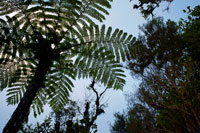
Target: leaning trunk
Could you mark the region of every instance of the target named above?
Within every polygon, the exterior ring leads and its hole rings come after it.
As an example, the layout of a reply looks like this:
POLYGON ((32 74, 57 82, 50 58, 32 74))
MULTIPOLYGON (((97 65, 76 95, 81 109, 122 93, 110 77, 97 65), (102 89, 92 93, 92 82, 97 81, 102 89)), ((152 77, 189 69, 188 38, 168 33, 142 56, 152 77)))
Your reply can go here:
POLYGON ((12 115, 10 119, 6 125, 3 130, 3 133, 14 133, 18 132, 20 128, 21 128, 23 123, 25 119, 28 115, 29 114, 30 106, 32 105, 33 101, 36 96, 37 93, 40 88, 44 86, 45 77, 50 67, 52 60, 51 58, 47 59, 43 60, 45 59, 40 60, 36 70, 35 73, 35 74, 31 82, 30 82, 24 95, 13 114, 12 115))

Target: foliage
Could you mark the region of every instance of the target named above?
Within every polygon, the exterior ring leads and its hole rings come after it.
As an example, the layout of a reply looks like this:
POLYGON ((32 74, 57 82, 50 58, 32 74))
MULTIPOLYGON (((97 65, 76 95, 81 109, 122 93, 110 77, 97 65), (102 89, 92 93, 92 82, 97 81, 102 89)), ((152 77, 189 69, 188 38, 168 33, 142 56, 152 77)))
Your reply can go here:
POLYGON ((133 73, 138 75, 143 79, 136 94, 136 102, 131 103, 132 107, 128 108, 127 122, 126 124, 128 128, 129 121, 131 121, 131 127, 133 130, 126 132, 198 132, 200 125, 200 117, 199 110, 200 96, 199 86, 200 88, 199 67, 199 50, 199 30, 200 32, 199 18, 200 6, 197 6, 192 10, 188 7, 188 20, 181 20, 178 25, 174 22, 169 20, 165 23, 162 18, 156 18, 141 27, 143 33, 138 38, 135 45, 133 46, 135 51, 132 53, 131 60, 129 63, 129 68, 133 73), (148 129, 151 129, 155 131, 149 131, 148 129), (144 128, 148 126, 152 128, 144 128))
POLYGON ((159 131, 156 128, 156 117, 155 119, 156 114, 155 110, 144 104, 139 101, 137 96, 131 93, 132 94, 126 95, 128 104, 127 103, 128 107, 127 110, 123 111, 123 113, 119 113, 119 112, 114 114, 115 120, 115 121, 112 126, 111 124, 111 130, 109 130, 113 133, 146 133, 155 132, 159 131))
POLYGON ((27 133, 37 133, 35 132, 40 133, 40 132, 47 133, 51 133, 53 129, 52 129, 51 125, 52 119, 51 117, 46 117, 48 118, 45 118, 43 123, 40 124, 38 121, 34 128, 33 129, 33 125, 32 124, 28 125, 29 124, 24 125, 24 127, 18 132, 27 133))
POLYGON ((48 104, 56 111, 63 107, 67 104, 69 95, 73 88, 73 80, 83 78, 90 78, 105 85, 106 88, 122 89, 125 83, 123 71, 120 62, 129 59, 129 45, 135 42, 135 38, 130 35, 129 36, 121 30, 117 29, 113 31, 111 27, 105 29, 105 25, 101 26, 96 25, 94 20, 97 20, 101 22, 105 19, 104 15, 109 14, 107 9, 111 7, 111 0, 26 0, 6 0, 0 2, 0 38, 1 42, 0 51, 0 68, 1 72, 0 85, 1 90, 7 87, 7 100, 8 104, 15 104, 20 103, 11 118, 14 120, 23 117, 18 117, 19 114, 27 114, 31 104, 35 115, 43 112, 43 105, 48 104))
MULTIPOLYGON (((127 39, 127 34, 117 29, 112 35, 111 31, 112 31, 111 27, 106 31, 103 25, 100 30, 89 17, 90 16, 101 21, 105 18, 101 15, 108 12, 102 7, 110 8, 110 2, 105 0, 92 2, 90 1, 82 1, 82 3, 78 0, 73 2, 69 1, 36 1, 13 2, 2 2, 1 13, 3 15, 8 15, 12 13, 17 12, 13 17, 7 16, 7 22, 1 19, 1 28, 3 36, 8 35, 8 37, 4 40, 9 42, 8 44, 3 42, 1 46, 1 64, 3 63, 8 66, 4 66, 9 70, 13 68, 8 64, 16 65, 13 69, 14 76, 10 75, 10 79, 7 85, 1 86, 2 88, 9 87, 8 100, 9 104, 17 103, 23 94, 24 88, 32 77, 38 63, 39 56, 45 56, 41 53, 45 51, 38 51, 44 46, 52 50, 55 55, 51 68, 46 78, 45 84, 45 88, 41 89, 39 94, 40 94, 35 102, 39 102, 39 98, 43 99, 43 95, 47 95, 47 99, 51 99, 49 103, 52 107, 56 109, 56 105, 62 105, 73 86, 71 79, 75 79, 75 77, 94 77, 95 80, 100 81, 109 87, 113 87, 117 89, 121 88, 125 82, 121 77, 124 77, 121 70, 118 69, 122 66, 118 63, 120 59, 125 60, 126 53, 125 50, 128 50, 126 44, 131 43, 131 35, 127 39), (39 37, 45 41, 44 43, 37 44, 39 37), (8 7, 8 4, 14 7, 4 9, 3 5, 8 7), (74 64, 71 59, 75 58, 74 64), (55 103, 56 100, 59 103, 55 103)), ((4 79, 9 78, 6 75, 4 79)))
POLYGON ((121 114, 118 112, 114 114, 115 120, 114 124, 112 125, 110 130, 111 132, 112 133, 126 133, 127 131, 127 120, 125 115, 123 114, 121 114))
MULTIPOLYGON (((172 0, 139 0, 135 2, 134 3, 133 8, 135 9, 139 9, 144 16, 145 18, 149 16, 150 15, 154 16, 153 15, 153 13, 155 9, 159 7, 161 3, 166 2, 164 3, 168 3, 168 7, 167 5, 166 10, 170 9, 169 8, 170 3, 174 1, 172 0)), ((134 0, 129 0, 132 1, 136 1, 134 0)))
POLYGON ((103 112, 104 114, 104 109, 106 105, 101 103, 103 96, 107 90, 108 89, 104 89, 103 92, 99 93, 95 87, 94 89, 94 80, 91 85, 87 89, 94 94, 95 94, 94 99, 86 100, 85 99, 84 106, 84 107, 79 103, 76 101, 70 100, 69 99, 67 104, 64 109, 62 109, 57 112, 51 112, 51 113, 40 125, 39 121, 34 127, 32 124, 25 124, 23 128, 22 127, 21 132, 26 133, 42 132, 43 133, 58 133, 62 132, 71 133, 75 132, 76 133, 82 133, 97 132, 97 126, 95 122, 98 116, 99 117, 103 112))

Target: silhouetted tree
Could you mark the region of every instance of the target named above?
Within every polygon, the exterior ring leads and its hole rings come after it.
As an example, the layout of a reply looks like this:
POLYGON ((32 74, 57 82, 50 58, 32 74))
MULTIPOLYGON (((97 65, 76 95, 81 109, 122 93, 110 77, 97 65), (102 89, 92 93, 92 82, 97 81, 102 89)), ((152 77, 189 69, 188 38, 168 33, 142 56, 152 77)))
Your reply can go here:
POLYGON ((97 132, 97 126, 95 122, 99 116, 103 113, 104 113, 104 109, 106 105, 101 103, 101 101, 107 89, 108 88, 104 89, 100 94, 94 86, 96 81, 92 81, 91 85, 88 87, 89 91, 93 92, 95 96, 94 100, 85 101, 83 109, 76 101, 69 100, 68 103, 65 108, 60 110, 57 112, 52 112, 51 115, 46 118, 43 123, 39 124, 38 122, 35 127, 34 126, 25 124, 24 129, 23 127, 22 132, 42 132, 46 133, 51 132, 59 133, 63 132, 70 133, 84 133, 97 132))
POLYGON ((126 122, 127 132, 135 132, 139 133, 148 132, 200 132, 200 96, 200 79, 199 75, 200 61, 198 57, 200 48, 199 42, 200 34, 199 35, 200 27, 199 19, 200 13, 200 6, 197 6, 193 9, 188 8, 188 19, 179 21, 179 25, 172 21, 164 22, 162 18, 156 18, 139 28, 144 32, 138 38, 132 52, 132 59, 129 63, 129 68, 132 72, 132 74, 140 76, 142 80, 135 98, 135 102, 130 103, 127 113, 126 122))
POLYGON ((164 9, 168 10, 169 8, 170 3, 174 1, 175 0, 136 0, 138 1, 134 0, 129 0, 134 2, 133 8, 135 9, 139 9, 144 16, 145 18, 149 16, 150 15, 154 16, 153 15, 154 10, 160 6, 160 4, 166 2, 164 3, 168 3, 167 7, 164 9))
POLYGON ((199 96, 200 92, 198 88, 200 87, 199 80, 199 60, 196 55, 199 55, 199 43, 198 39, 200 35, 195 33, 200 30, 200 26, 198 22, 199 18, 199 5, 192 10, 189 10, 188 13, 189 13, 188 20, 184 20, 180 21, 180 26, 176 25, 173 21, 167 21, 165 24, 160 18, 152 20, 152 21, 142 27, 142 30, 144 34, 139 37, 137 41, 138 46, 138 54, 132 55, 134 61, 130 62, 130 69, 135 73, 140 73, 142 78, 142 82, 139 89, 138 93, 140 101, 155 109, 158 114, 156 115, 158 128, 159 130, 177 132, 195 132, 199 130, 200 124, 199 104, 200 102, 199 96))
POLYGON ((118 112, 119 113, 115 113, 114 115, 115 119, 115 121, 113 125, 111 125, 111 130, 110 128, 111 133, 127 133, 127 118, 126 114, 122 114, 118 112))
POLYGON ((15 104, 19 103, 16 109, 2 132, 17 132, 28 115, 32 105, 35 114, 43 112, 43 107, 47 102, 54 110, 58 110, 64 107, 68 101, 69 94, 74 86, 72 82, 73 79, 82 78, 91 78, 102 83, 109 88, 122 89, 125 83, 123 71, 120 62, 128 59, 128 45, 134 42, 136 40, 131 36, 127 36, 127 33, 117 29, 112 33, 112 29, 111 27, 106 30, 105 26, 100 27, 94 23, 94 19, 101 22, 105 19, 104 15, 110 13, 106 10, 112 6, 110 4, 111 0, 2 0, 0 2, 0 43, 0 70, 2 70, 0 80, 1 90, 7 87, 8 96, 7 100, 9 104, 15 104))

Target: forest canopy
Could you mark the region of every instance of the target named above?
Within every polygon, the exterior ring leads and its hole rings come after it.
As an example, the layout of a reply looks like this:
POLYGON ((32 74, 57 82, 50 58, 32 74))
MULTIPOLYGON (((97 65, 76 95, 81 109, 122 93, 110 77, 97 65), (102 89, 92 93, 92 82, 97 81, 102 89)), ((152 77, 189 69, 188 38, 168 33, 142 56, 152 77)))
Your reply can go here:
POLYGON ((200 132, 200 116, 199 112, 200 108, 200 75, 199 71, 200 67, 200 62, 199 58, 200 52, 200 23, 199 19, 200 15, 200 6, 197 6, 193 9, 183 10, 188 14, 188 19, 182 19, 177 23, 170 20, 164 22, 162 17, 155 18, 142 26, 140 28, 143 34, 138 37, 134 46, 129 67, 133 75, 138 75, 143 79, 136 94, 128 95, 128 108, 125 114, 116 113, 115 117, 116 121, 111 128, 111 132, 120 132, 127 133, 138 132, 136 133, 149 132, 200 132))

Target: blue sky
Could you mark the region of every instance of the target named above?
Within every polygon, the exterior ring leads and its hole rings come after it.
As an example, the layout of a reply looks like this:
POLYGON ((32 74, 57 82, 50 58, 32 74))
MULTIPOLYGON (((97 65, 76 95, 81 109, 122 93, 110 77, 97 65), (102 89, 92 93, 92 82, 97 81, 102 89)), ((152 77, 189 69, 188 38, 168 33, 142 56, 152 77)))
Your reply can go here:
MULTIPOLYGON (((112 4, 112 9, 110 9, 110 15, 105 17, 107 18, 103 23, 107 26, 111 26, 114 28, 112 29, 118 28, 135 36, 137 36, 139 32, 138 27, 138 25, 140 25, 146 22, 146 21, 139 12, 138 10, 134 10, 132 9, 133 3, 129 2, 129 0, 115 0, 112 4)), ((98 127, 98 132, 101 133, 109 133, 109 123, 113 123, 114 118, 113 115, 114 113, 119 111, 122 112, 122 110, 126 108, 126 102, 124 98, 124 93, 134 92, 137 88, 139 81, 131 77, 128 71, 127 70, 126 86, 124 87, 124 91, 120 91, 108 90, 104 98, 104 102, 107 101, 108 105, 108 106, 105 110, 105 114, 101 115, 98 119, 97 121, 98 127)), ((166 7, 167 3, 163 3, 160 8, 156 10, 156 14, 164 17, 165 20, 170 19, 177 21, 181 18, 185 18, 187 16, 181 11, 184 9, 189 5, 193 7, 196 5, 200 4, 200 0, 174 0, 174 1, 170 6, 170 10, 167 12, 162 10, 166 7)), ((8 120, 13 112, 15 108, 15 107, 11 106, 7 106, 6 102, 5 92, 1 92, 3 93, 0 93, 0 113, 0 132, 1 132, 5 124, 8 120)), ((74 93, 72 97, 74 99, 81 99, 85 97, 85 92, 86 94, 85 88, 89 85, 90 81, 86 80, 80 80, 75 82, 76 86, 75 85, 74 93)), ((47 106, 45 109, 45 113, 37 119, 41 119, 45 118, 45 116, 50 110, 47 106)), ((30 117, 31 121, 36 121, 32 116, 30 117)))
MULTIPOLYGON (((112 9, 110 10, 110 14, 104 22, 107 26, 111 26, 114 28, 118 28, 135 36, 137 36, 139 32, 138 26, 141 25, 146 22, 146 21, 139 12, 139 10, 133 10, 133 3, 129 2, 129 0, 114 0, 113 4, 112 5, 112 9)), ((124 96, 125 93, 133 92, 137 90, 137 87, 139 83, 139 81, 131 77, 129 72, 127 70, 127 76, 126 80, 127 82, 123 92, 121 91, 117 91, 108 92, 109 101, 108 103, 108 107, 106 110, 106 114, 99 117, 97 122, 99 129, 99 133, 109 133, 109 127, 108 123, 113 123, 113 116, 114 112, 118 112, 118 111, 122 112, 123 109, 126 109, 126 102, 124 96)), ((175 1, 170 4, 170 10, 168 11, 162 11, 166 8, 167 4, 168 3, 164 3, 160 5, 160 8, 156 9, 156 15, 163 16, 165 20, 170 19, 176 21, 177 21, 181 18, 186 18, 187 15, 182 12, 183 8, 184 10, 189 4, 192 8, 196 5, 200 4, 200 0, 173 0, 175 1)))

